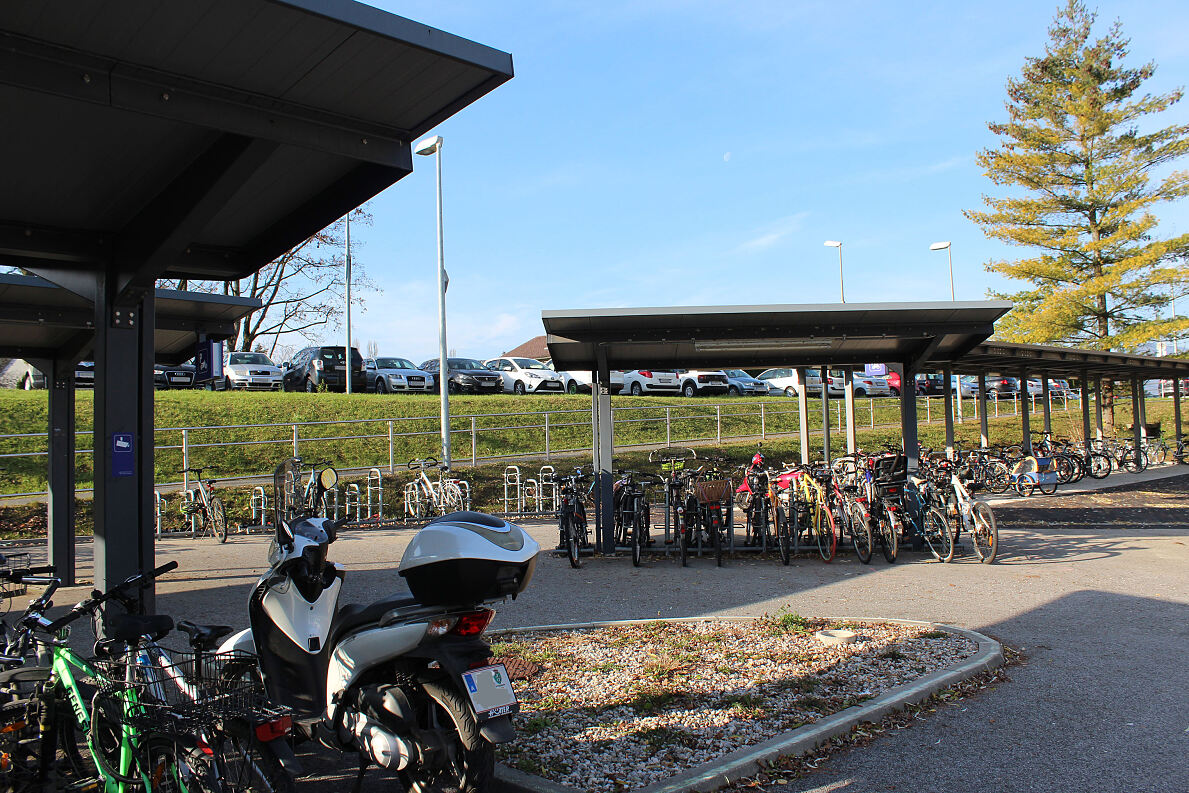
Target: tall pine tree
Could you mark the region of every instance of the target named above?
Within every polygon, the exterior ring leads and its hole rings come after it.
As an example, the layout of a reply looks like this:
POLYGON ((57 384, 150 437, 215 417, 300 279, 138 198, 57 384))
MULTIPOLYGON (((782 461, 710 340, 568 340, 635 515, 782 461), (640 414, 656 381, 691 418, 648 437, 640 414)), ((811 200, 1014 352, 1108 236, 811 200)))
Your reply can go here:
MULTIPOLYGON (((1189 151, 1189 124, 1147 130, 1157 124, 1141 122, 1181 100, 1181 90, 1159 95, 1137 93, 1156 68, 1152 62, 1132 69, 1122 65, 1130 44, 1116 21, 1101 38, 1091 39, 1096 15, 1076 0, 1071 0, 1055 17, 1044 56, 1027 59, 1020 78, 1007 81, 1009 121, 987 125, 1002 140, 997 148, 980 151, 978 161, 994 184, 1010 188, 1006 197, 982 196, 989 211, 964 212, 991 238, 1030 249, 1028 259, 991 261, 987 269, 1029 284, 1021 292, 997 294, 1018 304, 1000 324, 999 335, 1008 340, 1038 343, 1070 343, 1098 348, 1132 351, 1153 339, 1168 337, 1189 327, 1189 319, 1173 320, 1164 311, 1170 301, 1189 292, 1189 233, 1161 240, 1153 233, 1158 223, 1153 207, 1189 195, 1189 173, 1180 170, 1156 179, 1152 173, 1189 151)), ((1113 394, 1107 389, 1107 421, 1113 425, 1113 394)))

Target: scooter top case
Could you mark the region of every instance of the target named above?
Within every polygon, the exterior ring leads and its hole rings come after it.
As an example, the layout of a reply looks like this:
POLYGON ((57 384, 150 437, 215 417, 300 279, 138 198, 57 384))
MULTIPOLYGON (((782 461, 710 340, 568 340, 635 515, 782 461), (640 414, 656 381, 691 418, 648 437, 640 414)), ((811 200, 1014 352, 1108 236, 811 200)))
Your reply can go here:
POLYGON ((526 588, 533 574, 540 545, 520 527, 494 516, 471 511, 447 514, 432 521, 416 534, 404 553, 398 571, 405 579, 413 596, 425 606, 466 606, 516 596, 526 588))

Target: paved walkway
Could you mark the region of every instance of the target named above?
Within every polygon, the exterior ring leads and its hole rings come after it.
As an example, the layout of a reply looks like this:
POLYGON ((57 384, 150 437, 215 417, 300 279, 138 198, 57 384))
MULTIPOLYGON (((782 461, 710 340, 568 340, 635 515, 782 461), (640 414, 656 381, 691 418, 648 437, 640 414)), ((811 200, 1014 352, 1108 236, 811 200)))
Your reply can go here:
MULTIPOLYGON (((780 791, 1046 791, 1189 792, 1189 495, 1189 474, 1155 470, 1122 491, 1036 497, 995 507, 1001 528, 1001 559, 989 567, 965 558, 944 566, 910 553, 890 567, 877 558, 866 567, 847 554, 829 565, 805 557, 786 567, 771 559, 743 557, 717 569, 709 558, 682 569, 675 561, 658 558, 634 569, 627 558, 591 560, 575 572, 562 558, 542 558, 534 583, 520 599, 500 607, 496 627, 605 619, 734 614, 758 615, 785 607, 806 615, 927 619, 976 629, 1026 650, 1029 663, 1012 671, 1012 681, 828 762, 823 770, 780 791)), ((161 586, 160 609, 179 618, 243 625, 248 589, 265 567, 266 539, 240 536, 223 546, 208 540, 168 539, 160 542, 159 559, 178 559, 181 569, 161 586)), ((395 570, 411 532, 405 531, 347 532, 333 547, 332 557, 348 566, 345 601, 367 601, 402 586, 395 570)), ((555 528, 540 522, 528 528, 547 547, 556 542, 555 528)), ((80 587, 56 598, 63 606, 86 592, 80 587)))

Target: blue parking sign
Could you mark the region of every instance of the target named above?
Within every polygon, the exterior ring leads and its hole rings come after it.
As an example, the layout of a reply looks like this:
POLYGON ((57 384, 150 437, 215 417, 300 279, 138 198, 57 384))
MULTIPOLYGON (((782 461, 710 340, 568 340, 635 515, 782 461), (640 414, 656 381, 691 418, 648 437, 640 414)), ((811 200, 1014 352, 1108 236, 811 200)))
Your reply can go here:
POLYGON ((112 437, 111 460, 113 477, 129 477, 135 474, 134 434, 128 433, 114 433, 112 437))

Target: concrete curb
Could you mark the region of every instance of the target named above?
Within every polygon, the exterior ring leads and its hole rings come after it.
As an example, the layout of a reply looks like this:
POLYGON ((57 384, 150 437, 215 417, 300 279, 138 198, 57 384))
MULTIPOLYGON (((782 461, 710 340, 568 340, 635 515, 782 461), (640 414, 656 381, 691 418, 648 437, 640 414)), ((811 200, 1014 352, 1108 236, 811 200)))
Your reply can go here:
MULTIPOLYGON (((639 793, 680 793, 685 790, 709 793, 742 778, 754 775, 761 767, 782 757, 799 756, 864 722, 873 722, 908 705, 924 701, 937 692, 986 670, 1002 665, 1004 658, 1000 643, 982 634, 955 626, 930 622, 894 619, 849 618, 838 621, 857 623, 890 623, 934 628, 963 636, 975 642, 978 648, 973 655, 955 666, 929 674, 919 679, 894 688, 872 700, 846 709, 819 721, 782 734, 761 743, 743 748, 654 784, 640 789, 639 793)), ((513 793, 561 793, 575 789, 498 764, 495 771, 499 789, 513 793)), ((623 620, 507 629, 493 632, 491 636, 508 635, 543 630, 566 630, 652 623, 657 620, 623 620)), ((723 616, 658 620, 665 622, 754 621, 755 617, 723 616)))

